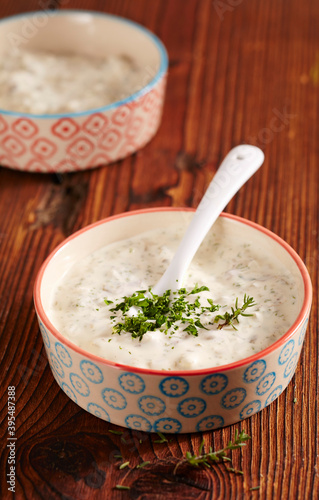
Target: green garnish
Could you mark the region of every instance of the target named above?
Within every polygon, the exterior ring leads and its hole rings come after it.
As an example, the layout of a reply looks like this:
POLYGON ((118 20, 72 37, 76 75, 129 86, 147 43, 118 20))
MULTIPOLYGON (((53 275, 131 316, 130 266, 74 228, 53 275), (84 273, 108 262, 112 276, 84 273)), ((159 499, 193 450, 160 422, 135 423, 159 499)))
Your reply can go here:
POLYGON ((158 440, 154 440, 154 443, 161 443, 168 442, 167 438, 160 432, 157 432, 158 435, 160 439, 158 440))
MULTIPOLYGON (((245 431, 240 432, 239 434, 237 430, 235 432, 235 438, 233 442, 230 441, 227 446, 222 449, 214 452, 210 446, 208 453, 202 453, 204 446, 204 440, 201 444, 199 449, 199 453, 197 456, 196 454, 192 455, 190 452, 186 452, 186 457, 178 462, 174 469, 174 475, 181 464, 187 463, 194 467, 198 467, 202 465, 209 468, 211 463, 216 463, 222 461, 228 461, 232 460, 227 456, 227 451, 237 449, 242 447, 246 445, 246 441, 251 437, 245 433, 245 431)), ((230 467, 228 470, 232 472, 238 473, 242 473, 242 471, 239 471, 230 467)))
POLYGON ((142 463, 137 465, 136 467, 137 469, 142 468, 143 468, 149 464, 151 462, 149 461, 144 461, 146 462, 142 462, 142 463))
POLYGON ((113 301, 105 299, 104 300, 105 304, 108 305, 113 303, 113 301))
POLYGON ((117 484, 115 487, 116 489, 121 490, 130 490, 130 487, 129 486, 121 485, 117 484))
POLYGON ((127 467, 128 466, 130 462, 128 461, 123 463, 119 466, 119 469, 123 469, 127 467))
POLYGON ((243 316, 247 317, 249 316, 253 316, 253 314, 249 314, 245 313, 247 308, 252 307, 256 305, 253 298, 245 294, 244 297, 244 303, 240 308, 238 305, 238 298, 236 298, 235 304, 235 308, 231 307, 231 313, 227 312, 223 315, 217 315, 214 320, 214 323, 217 323, 222 320, 224 323, 218 325, 217 329, 221 329, 225 326, 232 326, 236 330, 237 330, 234 325, 234 321, 239 322, 238 316, 243 316))
MULTIPOLYGON (((204 286, 199 287, 196 283, 194 288, 189 292, 185 288, 181 288, 175 292, 168 290, 162 295, 153 294, 151 290, 141 290, 134 293, 130 296, 123 297, 122 300, 110 308, 113 313, 121 312, 121 316, 117 324, 115 315, 110 318, 114 321, 113 333, 121 334, 123 332, 131 333, 132 338, 137 338, 141 341, 145 333, 160 329, 167 334, 169 330, 172 334, 177 328, 177 322, 185 325, 184 331, 191 335, 197 337, 199 329, 209 329, 202 322, 201 318, 204 313, 213 313, 219 310, 221 306, 214 303, 211 298, 207 298, 206 305, 202 305, 198 296, 193 300, 189 302, 189 296, 198 294, 204 291, 209 291, 208 287, 204 286), (133 307, 137 307, 138 311, 137 315, 132 316, 127 313, 133 307)), ((231 311, 221 315, 217 315, 209 324, 214 324, 219 323, 217 328, 221 329, 225 326, 230 326, 235 329, 234 322, 239 322, 238 316, 252 316, 252 314, 246 314, 246 309, 255 305, 253 298, 245 294, 243 306, 238 307, 238 297, 235 303, 235 307, 231 307, 231 311)), ((105 299, 106 306, 113 302, 105 299)))

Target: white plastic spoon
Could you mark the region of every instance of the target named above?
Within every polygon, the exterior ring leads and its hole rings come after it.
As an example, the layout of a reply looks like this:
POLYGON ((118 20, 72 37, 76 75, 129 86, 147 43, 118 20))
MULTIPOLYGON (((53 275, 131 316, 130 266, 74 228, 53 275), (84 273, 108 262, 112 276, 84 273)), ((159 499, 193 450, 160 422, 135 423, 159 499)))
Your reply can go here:
POLYGON ((183 279, 186 272, 195 254, 209 230, 225 207, 235 194, 260 167, 264 160, 264 154, 259 148, 249 145, 239 145, 231 150, 224 159, 206 191, 182 240, 168 268, 158 282, 152 289, 152 294, 161 295, 167 290, 171 290, 173 292, 182 287, 183 279))
MULTIPOLYGON (((264 160, 264 154, 259 148, 249 145, 239 145, 231 150, 224 159, 204 195, 170 264, 163 275, 155 286, 150 291, 156 295, 162 295, 165 291, 170 290, 174 292, 182 287, 183 280, 186 272, 195 254, 209 230, 225 207, 235 194, 260 167, 264 160)), ((138 307, 133 306, 128 311, 129 315, 134 316, 138 314, 138 307)))

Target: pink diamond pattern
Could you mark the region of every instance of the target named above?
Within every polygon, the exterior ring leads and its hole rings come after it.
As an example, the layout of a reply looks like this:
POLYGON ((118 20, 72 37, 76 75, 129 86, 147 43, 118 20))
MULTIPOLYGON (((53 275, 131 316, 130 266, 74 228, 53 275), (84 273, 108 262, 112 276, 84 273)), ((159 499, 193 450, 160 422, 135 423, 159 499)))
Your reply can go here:
POLYGON ((3 147, 6 151, 14 156, 20 156, 26 151, 26 147, 24 145, 18 138, 13 135, 8 135, 3 139, 2 144, 3 147))
POLYGON ((5 133, 8 128, 8 126, 6 122, 2 117, 1 115, 0 117, 0 134, 5 133))
POLYGON ((134 117, 130 122, 126 130, 125 136, 131 139, 137 136, 141 130, 141 129, 143 126, 143 121, 141 117, 134 117))
POLYGON ((98 165, 107 164, 111 162, 112 161, 111 157, 105 154, 99 153, 101 154, 98 154, 93 157, 92 158, 90 162, 93 165, 98 165))
POLYGON ((80 170, 80 169, 76 162, 69 158, 66 158, 56 164, 55 167, 55 171, 60 172, 69 172, 76 171, 80 170))
POLYGON ((51 141, 45 138, 42 138, 38 139, 32 144, 31 149, 32 153, 38 158, 45 158, 47 159, 52 157, 55 153, 57 149, 57 146, 51 141))
POLYGON ((0 114, 0 164, 16 169, 40 172, 61 172, 78 171, 113 162, 134 152, 145 144, 153 136, 157 129, 161 115, 162 99, 165 88, 165 78, 162 78, 152 90, 134 101, 93 114, 57 118, 49 117, 42 119, 0 114))
POLYGON ((31 120, 27 118, 21 118, 17 120, 12 124, 12 130, 23 139, 29 139, 35 136, 38 132, 38 128, 36 124, 31 120))
POLYGON ((87 158, 93 151, 94 147, 93 143, 87 138, 85 137, 81 137, 79 138, 78 138, 72 143, 70 145, 67 149, 67 153, 76 158, 87 158))
POLYGON ((133 142, 125 142, 121 148, 120 149, 118 154, 120 155, 118 156, 122 158, 129 155, 135 152, 137 148, 137 145, 133 142))
POLYGON ((10 155, 1 155, 0 158, 0 165, 7 166, 14 168, 19 168, 18 164, 15 161, 10 155))
POLYGON ((89 134, 93 136, 97 136, 99 134, 103 133, 108 124, 108 119, 101 114, 97 113, 92 116, 91 116, 84 122, 83 126, 83 130, 84 130, 89 134))
POLYGON ((109 129, 106 133, 102 135, 101 139, 99 142, 99 147, 108 151, 109 151, 116 148, 116 147, 119 143, 122 137, 120 132, 116 129, 109 129))
POLYGON ((145 99, 143 103, 143 109, 147 112, 149 112, 153 110, 156 105, 157 107, 158 101, 158 97, 154 90, 148 94, 146 94, 145 99))
POLYGON ((52 127, 52 134, 64 140, 68 140, 75 136, 78 132, 80 128, 79 126, 73 119, 69 118, 62 118, 57 121, 52 127))
POLYGON ((25 169, 26 171, 35 172, 44 172, 42 173, 48 172, 52 172, 53 170, 51 166, 42 159, 39 159, 33 158, 26 164, 25 169))
POLYGON ((122 126, 127 123, 130 117, 131 113, 131 109, 127 106, 123 105, 114 112, 111 119, 113 124, 117 125, 122 126))

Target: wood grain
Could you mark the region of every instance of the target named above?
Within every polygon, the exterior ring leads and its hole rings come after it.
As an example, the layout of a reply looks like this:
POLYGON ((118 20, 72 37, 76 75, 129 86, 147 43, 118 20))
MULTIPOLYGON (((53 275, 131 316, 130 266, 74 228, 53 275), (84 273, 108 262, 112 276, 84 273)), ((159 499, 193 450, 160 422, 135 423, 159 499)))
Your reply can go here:
POLYGON ((267 0, 133 0, 71 0, 39 2, 34 0, 5 1, 0 4, 0 17, 41 8, 87 8, 121 15, 145 25, 159 36, 167 47, 170 62, 167 92, 162 123, 157 135, 145 148, 125 160, 87 172, 58 176, 21 173, 0 167, 0 307, 1 439, 3 450, 0 461, 0 498, 35 499, 182 499, 269 499, 282 500, 319 498, 318 456, 318 222, 319 22, 319 4, 310 0, 267 0), (155 444, 156 436, 124 429, 121 436, 108 431, 121 429, 97 419, 72 403, 54 381, 45 356, 32 302, 32 287, 37 271, 45 258, 66 236, 94 221, 124 211, 153 206, 196 206, 222 158, 230 148, 242 142, 256 144, 264 150, 266 159, 262 168, 241 190, 227 207, 228 211, 260 223, 275 232, 295 248, 306 264, 311 275, 314 293, 312 311, 305 343, 295 376, 285 392, 268 408, 239 424, 213 432, 168 437, 168 442, 155 444), (233 437, 236 430, 245 429, 252 438, 243 450, 233 452, 233 467, 243 471, 243 475, 230 473, 222 463, 205 470, 182 467, 173 475, 174 464, 188 451, 197 452, 203 438, 206 447, 221 448, 233 437), (16 495, 7 491, 7 386, 16 386, 16 412, 16 495), (130 491, 114 490, 116 484, 129 485, 130 491), (142 461, 150 462, 144 469, 135 468, 142 461), (124 460, 130 463, 125 469, 118 468, 124 460))

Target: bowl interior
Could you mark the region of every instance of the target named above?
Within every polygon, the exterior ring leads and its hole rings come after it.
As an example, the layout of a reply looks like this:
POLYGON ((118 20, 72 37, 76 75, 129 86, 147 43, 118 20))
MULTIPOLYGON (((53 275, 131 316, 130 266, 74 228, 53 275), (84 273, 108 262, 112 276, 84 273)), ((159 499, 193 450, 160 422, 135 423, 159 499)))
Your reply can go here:
MULTIPOLYGON (((52 285, 62 278, 74 262, 82 259, 99 248, 115 241, 131 237, 142 233, 155 227, 165 227, 177 224, 187 227, 193 214, 193 210, 181 210, 164 209, 152 211, 131 212, 110 218, 83 229, 66 240, 47 260, 44 264, 39 282, 39 293, 36 297, 37 309, 40 305, 40 314, 48 310, 51 302, 52 285)), ((299 314, 306 300, 306 288, 307 272, 301 260, 289 246, 282 240, 262 227, 240 218, 223 213, 216 223, 219 231, 229 230, 229 225, 234 234, 241 234, 244 230, 248 241, 253 244, 256 251, 261 250, 275 256, 282 263, 283 267, 289 270, 296 278, 300 290, 299 299, 299 314)))
POLYGON ((145 71, 145 84, 153 78, 165 65, 166 54, 163 45, 152 33, 135 23, 115 16, 83 11, 70 11, 66 10, 57 12, 41 11, 28 14, 15 16, 3 20, 0 24, 0 55, 11 49, 17 48, 32 50, 38 49, 63 53, 80 53, 97 57, 102 57, 106 55, 127 55, 136 61, 145 71))

